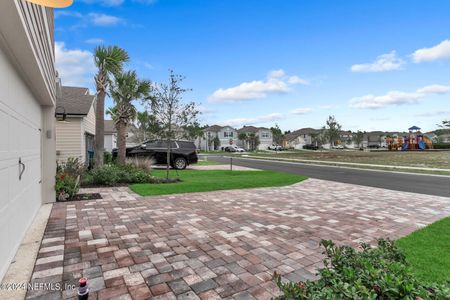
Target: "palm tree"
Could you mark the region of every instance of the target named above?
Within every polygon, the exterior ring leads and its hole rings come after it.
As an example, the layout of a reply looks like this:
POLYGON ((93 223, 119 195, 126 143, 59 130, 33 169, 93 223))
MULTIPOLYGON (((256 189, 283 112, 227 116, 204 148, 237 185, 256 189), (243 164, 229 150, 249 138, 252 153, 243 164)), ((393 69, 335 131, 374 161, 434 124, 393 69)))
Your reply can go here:
POLYGON ((248 139, 248 137, 246 133, 240 133, 238 136, 238 140, 242 141, 244 146, 243 148, 247 150, 248 149, 247 145, 248 139))
POLYGON ((123 49, 117 46, 99 46, 95 48, 94 59, 95 64, 98 70, 95 77, 97 101, 96 106, 96 119, 95 152, 95 162, 97 167, 103 165, 104 139, 104 124, 105 102, 105 98, 110 82, 111 76, 122 71, 123 64, 129 60, 128 53, 123 49))
POLYGON ((135 107, 132 102, 139 99, 146 99, 149 97, 151 90, 151 84, 149 80, 139 80, 135 71, 127 71, 127 72, 116 74, 114 81, 111 86, 110 91, 111 96, 114 100, 115 106, 108 110, 108 112, 112 117, 118 133, 117 141, 118 147, 118 161, 121 165, 125 163, 126 153, 126 133, 127 127, 134 121, 137 112, 135 107))

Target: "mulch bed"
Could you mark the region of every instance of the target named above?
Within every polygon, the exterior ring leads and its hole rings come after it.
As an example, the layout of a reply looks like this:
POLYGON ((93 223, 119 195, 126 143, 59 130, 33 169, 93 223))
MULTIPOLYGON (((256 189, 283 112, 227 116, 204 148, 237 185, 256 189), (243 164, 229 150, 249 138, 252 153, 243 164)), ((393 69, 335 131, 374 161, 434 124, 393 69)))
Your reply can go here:
POLYGON ((83 201, 94 200, 103 199, 101 195, 98 193, 81 193, 83 194, 78 194, 74 196, 69 200, 67 201, 83 201))

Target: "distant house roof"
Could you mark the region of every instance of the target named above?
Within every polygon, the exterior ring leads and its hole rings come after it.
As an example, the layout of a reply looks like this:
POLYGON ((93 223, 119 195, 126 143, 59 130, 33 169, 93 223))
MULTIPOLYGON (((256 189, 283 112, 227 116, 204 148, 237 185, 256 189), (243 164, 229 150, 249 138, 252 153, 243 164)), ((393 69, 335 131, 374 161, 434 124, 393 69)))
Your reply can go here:
POLYGON ((270 130, 269 128, 263 127, 247 126, 243 126, 242 128, 238 130, 238 133, 256 133, 260 130, 270 130))
POLYGON ((89 95, 89 91, 87 88, 79 87, 73 87, 63 86, 61 90, 62 91, 61 96, 57 98, 56 105, 62 107, 67 115, 87 115, 90 109, 95 98, 95 96, 89 95))
POLYGON ((224 127, 217 125, 213 125, 209 127, 208 126, 205 130, 204 128, 204 131, 208 131, 215 132, 219 131, 224 127))
POLYGON ((115 127, 114 122, 113 120, 105 120, 104 123, 104 133, 107 134, 112 134, 117 133, 117 131, 115 127))
POLYGON ((302 135, 307 135, 316 134, 320 132, 320 130, 312 128, 303 128, 298 130, 297 130, 290 133, 285 136, 286 140, 289 141, 290 141, 302 135))

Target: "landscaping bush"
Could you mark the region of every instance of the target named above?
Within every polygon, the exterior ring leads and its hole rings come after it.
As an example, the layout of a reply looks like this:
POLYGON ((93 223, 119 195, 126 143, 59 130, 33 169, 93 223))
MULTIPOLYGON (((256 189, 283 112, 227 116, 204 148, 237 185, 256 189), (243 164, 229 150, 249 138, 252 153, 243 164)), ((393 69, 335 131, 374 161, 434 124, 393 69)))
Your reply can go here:
POLYGON ((79 190, 79 183, 80 177, 86 170, 85 165, 77 158, 68 158, 66 162, 61 163, 57 162, 57 173, 55 179, 55 190, 57 194, 57 200, 60 201, 70 200, 79 190))
POLYGON ((297 283, 285 283, 281 281, 281 276, 275 273, 274 278, 278 286, 284 294, 279 299, 366 299, 450 299, 450 285, 433 285, 423 284, 415 278, 403 255, 392 241, 380 239, 377 248, 372 248, 366 244, 361 244, 362 248, 360 252, 348 246, 337 246, 331 241, 322 241, 321 245, 325 248, 325 253, 327 257, 324 261, 325 267, 319 271, 320 280, 315 281, 309 281, 297 283))
POLYGON ((65 173, 59 173, 56 175, 55 182, 55 190, 57 193, 57 200, 60 201, 70 200, 74 195, 78 193, 79 189, 79 186, 77 178, 65 173))
POLYGON ((140 169, 147 172, 151 172, 152 168, 153 163, 154 165, 154 160, 150 158, 146 157, 134 157, 132 158, 127 158, 125 162, 126 165, 131 166, 135 168, 140 169))
POLYGON ((139 169, 134 166, 130 165, 118 166, 120 165, 108 164, 110 165, 105 165, 99 168, 96 168, 86 173, 83 177, 83 185, 87 186, 91 185, 100 186, 113 186, 122 184, 141 183, 153 183, 157 181, 151 174, 150 172, 140 169, 139 169))
POLYGON ((105 151, 104 154, 104 164, 112 164, 114 159, 112 153, 111 153, 107 151, 105 151))

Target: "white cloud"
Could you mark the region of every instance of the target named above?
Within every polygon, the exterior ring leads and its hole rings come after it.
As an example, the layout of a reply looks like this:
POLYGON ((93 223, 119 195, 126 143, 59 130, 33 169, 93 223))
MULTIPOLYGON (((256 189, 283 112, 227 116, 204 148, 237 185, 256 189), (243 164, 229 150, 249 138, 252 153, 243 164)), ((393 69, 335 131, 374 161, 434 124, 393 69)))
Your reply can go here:
POLYGON ((280 78, 286 76, 286 74, 284 70, 280 69, 276 70, 274 70, 270 72, 269 71, 268 77, 271 78, 280 78))
POLYGON ((336 107, 333 105, 321 105, 319 106, 318 107, 318 108, 323 109, 331 109, 336 107))
POLYGON ((59 10, 55 12, 55 18, 67 17, 71 17, 79 19, 78 23, 72 26, 72 29, 89 26, 87 24, 92 24, 98 26, 112 26, 125 23, 125 20, 119 17, 114 16, 101 13, 92 12, 85 15, 78 12, 70 11, 59 11, 59 10))
POLYGON ((284 115, 280 113, 273 113, 271 114, 257 117, 253 118, 238 118, 226 120, 218 123, 218 125, 224 126, 227 125, 235 127, 238 127, 246 125, 255 125, 263 123, 272 122, 284 119, 284 115))
POLYGON ((197 107, 197 109, 200 113, 204 115, 211 114, 215 113, 216 111, 207 107, 206 107, 202 105, 201 105, 197 107))
POLYGON ((411 56, 413 60, 415 63, 419 63, 427 61, 433 61, 443 59, 450 58, 450 40, 445 40, 443 41, 437 45, 430 48, 422 48, 415 51, 411 56))
POLYGON ((307 84, 307 81, 297 76, 287 76, 282 69, 269 72, 267 78, 264 80, 257 80, 249 82, 244 82, 237 86, 229 88, 221 88, 215 91, 208 99, 211 102, 234 102, 264 98, 270 94, 281 93, 286 93, 290 91, 290 85, 307 84))
POLYGON ((124 20, 118 17, 110 15, 108 15, 100 13, 89 13, 88 16, 93 24, 99 26, 113 26, 124 22, 124 20))
POLYGON ((91 52, 85 50, 75 49, 66 49, 64 42, 56 42, 55 46, 56 66, 63 85, 74 86, 91 87, 94 83, 93 79, 96 69, 91 52))
POLYGON ((98 44, 103 44, 104 42, 104 40, 100 38, 91 38, 86 40, 85 39, 85 43, 97 45, 98 44))
POLYGON ((290 84, 294 85, 296 84, 309 85, 309 82, 304 79, 303 79, 298 76, 294 75, 289 77, 287 82, 290 84))
POLYGON ((309 113, 313 111, 313 109, 311 108, 298 108, 291 111, 292 115, 293 114, 301 115, 309 113))
POLYGON ((83 0, 81 1, 87 4, 100 4, 106 6, 118 6, 124 3, 125 0, 83 0))
POLYGON ((396 51, 392 51, 389 53, 378 56, 374 62, 365 64, 356 64, 351 66, 351 72, 383 72, 388 71, 399 70, 406 63, 401 58, 397 57, 396 51))
POLYGON ((417 93, 424 94, 444 94, 450 91, 450 86, 440 85, 434 84, 436 85, 431 85, 421 88, 417 90, 417 93))
POLYGON ((356 108, 363 108, 376 109, 391 105, 397 105, 418 103, 421 99, 431 94, 442 94, 446 93, 450 91, 450 86, 438 85, 430 85, 419 89, 414 92, 391 91, 384 95, 380 96, 376 96, 372 94, 367 95, 360 97, 356 97, 350 100, 350 106, 356 108))
POLYGON ((55 20, 56 19, 62 17, 70 17, 81 18, 84 16, 81 13, 73 11, 67 10, 56 10, 54 13, 55 20))
POLYGON ((417 114, 414 116, 419 117, 433 117, 445 115, 450 116, 450 111, 435 111, 433 112, 429 112, 417 114))
MULTIPOLYGON (((125 1, 126 0, 80 0, 83 2, 87 4, 99 4, 105 6, 118 6, 122 5, 125 1)), ((157 0, 132 0, 132 2, 148 5, 153 4, 157 2, 157 0)))

